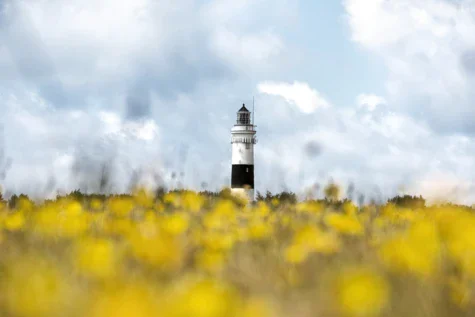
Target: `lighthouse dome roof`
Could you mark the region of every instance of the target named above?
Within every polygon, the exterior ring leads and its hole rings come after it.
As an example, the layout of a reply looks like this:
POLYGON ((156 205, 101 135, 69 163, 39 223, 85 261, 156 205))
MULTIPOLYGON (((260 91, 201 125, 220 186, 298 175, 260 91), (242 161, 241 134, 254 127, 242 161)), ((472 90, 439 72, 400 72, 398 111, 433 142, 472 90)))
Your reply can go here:
POLYGON ((239 111, 237 112, 249 112, 249 111, 245 106, 245 104, 243 104, 243 105, 239 111))

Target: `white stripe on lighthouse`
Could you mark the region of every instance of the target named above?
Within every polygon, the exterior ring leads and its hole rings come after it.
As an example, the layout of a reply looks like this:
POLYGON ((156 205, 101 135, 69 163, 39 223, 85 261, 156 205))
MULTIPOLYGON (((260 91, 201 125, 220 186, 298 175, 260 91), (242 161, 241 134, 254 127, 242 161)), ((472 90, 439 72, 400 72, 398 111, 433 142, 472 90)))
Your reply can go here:
POLYGON ((233 143, 232 146, 232 164, 235 165, 253 165, 254 163, 254 150, 252 144, 247 146, 249 147, 247 148, 246 149, 246 144, 240 143, 233 143))

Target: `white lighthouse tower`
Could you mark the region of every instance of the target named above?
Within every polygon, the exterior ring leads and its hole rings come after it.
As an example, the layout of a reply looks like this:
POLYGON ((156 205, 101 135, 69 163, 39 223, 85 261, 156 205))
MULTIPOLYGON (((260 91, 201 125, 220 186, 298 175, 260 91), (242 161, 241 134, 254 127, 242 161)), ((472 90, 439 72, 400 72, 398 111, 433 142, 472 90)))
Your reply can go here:
POLYGON ((243 104, 242 108, 237 112, 237 121, 231 131, 232 135, 232 165, 231 188, 233 194, 242 195, 246 195, 250 201, 254 201, 254 146, 257 142, 255 126, 253 116, 251 119, 251 113, 243 104))

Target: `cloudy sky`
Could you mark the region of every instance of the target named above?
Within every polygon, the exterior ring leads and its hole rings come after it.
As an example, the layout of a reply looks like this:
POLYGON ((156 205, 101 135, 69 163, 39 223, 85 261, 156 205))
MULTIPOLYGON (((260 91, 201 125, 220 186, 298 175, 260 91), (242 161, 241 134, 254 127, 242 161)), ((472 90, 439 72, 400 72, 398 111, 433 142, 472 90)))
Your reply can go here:
POLYGON ((0 0, 0 181, 5 193, 24 192, 40 196, 78 188, 89 191, 125 191, 134 183, 180 185, 195 189, 218 189, 229 183, 231 158, 230 129, 242 103, 250 104, 255 96, 259 143, 256 147, 256 189, 276 191, 286 189, 301 193, 317 184, 324 185, 333 179, 352 195, 364 194, 366 198, 382 199, 400 193, 442 196, 458 202, 475 204, 475 0, 336 0, 332 1, 258 0, 0 0))

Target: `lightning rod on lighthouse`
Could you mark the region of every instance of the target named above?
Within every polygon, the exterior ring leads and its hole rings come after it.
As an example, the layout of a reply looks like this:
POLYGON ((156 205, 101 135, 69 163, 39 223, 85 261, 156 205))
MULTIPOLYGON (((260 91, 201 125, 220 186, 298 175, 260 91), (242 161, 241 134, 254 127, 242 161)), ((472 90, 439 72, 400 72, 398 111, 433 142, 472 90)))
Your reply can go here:
POLYGON ((232 146, 232 165, 231 188, 233 194, 242 195, 246 195, 250 201, 254 201, 254 146, 257 142, 255 125, 253 115, 251 121, 251 112, 246 107, 244 103, 241 108, 237 113, 237 118, 236 123, 231 130, 232 138, 231 142, 232 146))

